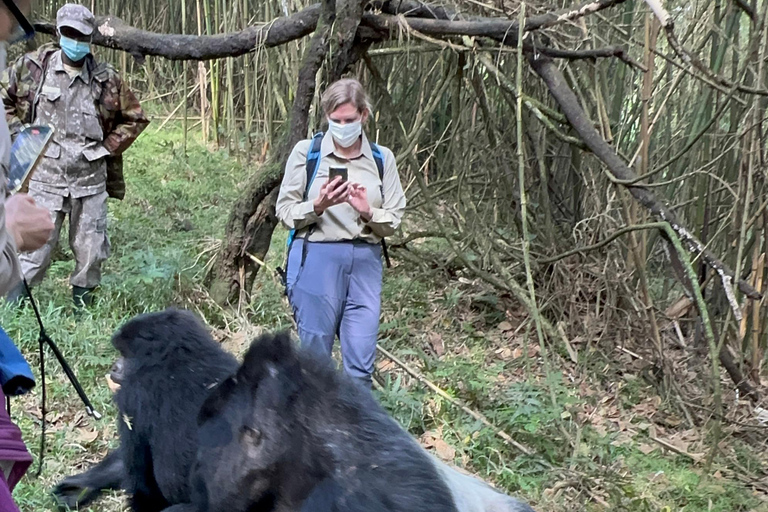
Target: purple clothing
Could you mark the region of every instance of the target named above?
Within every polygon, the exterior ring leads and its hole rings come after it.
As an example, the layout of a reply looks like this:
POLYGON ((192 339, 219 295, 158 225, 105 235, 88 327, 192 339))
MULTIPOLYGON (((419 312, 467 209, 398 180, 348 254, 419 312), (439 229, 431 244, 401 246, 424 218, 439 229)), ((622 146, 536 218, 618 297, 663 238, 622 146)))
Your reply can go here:
MULTIPOLYGON (((19 428, 11 421, 5 406, 6 401, 5 396, 0 388, 0 461, 14 461, 15 463, 7 479, 7 485, 10 491, 13 489, 27 471, 32 462, 32 457, 22 439, 21 432, 19 428)), ((0 488, 0 510, 7 510, 3 506, 2 490, 0 488)))
MULTIPOLYGON (((19 509, 12 497, 11 493, 11 489, 0 471, 0 510, 4 512, 19 512, 19 509)), ((15 466, 19 466, 18 462, 15 466)))

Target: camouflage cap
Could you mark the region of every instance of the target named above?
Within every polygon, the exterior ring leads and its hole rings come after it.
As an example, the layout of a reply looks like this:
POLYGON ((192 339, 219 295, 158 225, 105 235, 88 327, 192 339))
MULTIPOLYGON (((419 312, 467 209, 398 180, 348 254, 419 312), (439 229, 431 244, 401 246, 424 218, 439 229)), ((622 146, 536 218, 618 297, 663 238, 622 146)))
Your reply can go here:
POLYGON ((91 35, 95 27, 95 20, 94 16, 89 9, 81 5, 69 3, 64 5, 58 10, 57 17, 57 28, 68 27, 72 28, 85 35, 91 35))

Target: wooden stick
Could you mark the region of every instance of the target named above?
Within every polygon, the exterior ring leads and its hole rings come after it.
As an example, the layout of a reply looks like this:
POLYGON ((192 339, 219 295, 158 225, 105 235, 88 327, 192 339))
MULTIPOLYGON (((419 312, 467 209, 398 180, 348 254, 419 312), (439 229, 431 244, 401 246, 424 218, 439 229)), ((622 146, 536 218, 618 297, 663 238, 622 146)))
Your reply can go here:
POLYGON ((458 399, 451 397, 447 393, 388 351, 379 345, 377 345, 377 349, 387 357, 399 366, 410 375, 418 380, 440 396, 459 408, 488 427, 494 430, 495 434, 508 444, 526 455, 533 455, 533 451, 516 441, 508 434, 494 425, 482 414, 471 409, 458 399))

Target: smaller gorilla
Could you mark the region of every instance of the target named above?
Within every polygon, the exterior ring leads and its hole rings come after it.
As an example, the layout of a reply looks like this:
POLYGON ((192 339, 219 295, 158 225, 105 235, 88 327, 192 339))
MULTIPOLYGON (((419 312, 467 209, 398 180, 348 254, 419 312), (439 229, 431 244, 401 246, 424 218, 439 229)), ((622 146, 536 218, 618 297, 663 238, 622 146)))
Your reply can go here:
POLYGON ((252 344, 238 372, 218 385, 203 404, 199 416, 198 456, 192 479, 193 508, 173 508, 174 512, 184 510, 240 512, 259 510, 314 512, 412 512, 431 510, 443 512, 533 512, 531 508, 449 468, 430 455, 384 411, 371 394, 335 368, 329 358, 320 358, 306 350, 297 350, 287 334, 263 336, 252 344))
POLYGON ((197 450, 197 425, 195 420, 203 402, 213 386, 237 370, 238 364, 236 358, 222 349, 191 312, 169 309, 163 312, 140 315, 130 320, 113 335, 112 343, 122 356, 112 368, 112 379, 121 386, 114 397, 119 413, 118 424, 120 447, 92 469, 64 480, 53 490, 60 507, 81 507, 96 498, 103 489, 123 488, 130 494, 132 510, 139 512, 161 510, 173 504, 188 503, 190 499, 189 476, 197 450))

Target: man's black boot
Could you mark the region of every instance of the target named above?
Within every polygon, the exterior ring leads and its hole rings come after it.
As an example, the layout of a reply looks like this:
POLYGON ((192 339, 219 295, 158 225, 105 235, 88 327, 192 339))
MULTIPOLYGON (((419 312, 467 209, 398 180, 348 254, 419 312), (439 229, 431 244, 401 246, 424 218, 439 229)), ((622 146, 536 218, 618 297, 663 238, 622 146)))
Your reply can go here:
POLYGON ((76 286, 72 286, 72 290, 73 302, 76 309, 81 309, 85 307, 90 307, 93 303, 93 299, 94 297, 93 292, 94 288, 85 288, 76 286))

